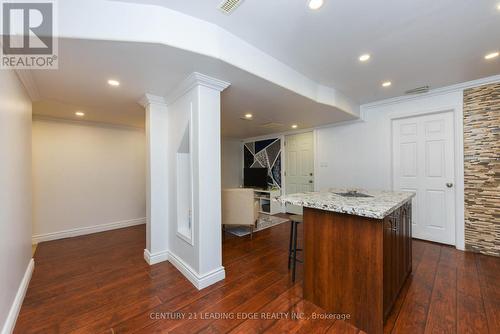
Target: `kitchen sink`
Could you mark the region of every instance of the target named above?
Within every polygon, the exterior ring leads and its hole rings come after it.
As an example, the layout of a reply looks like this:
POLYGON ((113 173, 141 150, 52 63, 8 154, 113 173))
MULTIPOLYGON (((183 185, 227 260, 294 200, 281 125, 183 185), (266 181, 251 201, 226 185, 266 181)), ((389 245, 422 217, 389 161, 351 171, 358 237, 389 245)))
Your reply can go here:
POLYGON ((346 197, 362 198, 373 197, 373 196, 361 193, 357 191, 347 191, 349 192, 338 193, 334 193, 341 196, 346 197))

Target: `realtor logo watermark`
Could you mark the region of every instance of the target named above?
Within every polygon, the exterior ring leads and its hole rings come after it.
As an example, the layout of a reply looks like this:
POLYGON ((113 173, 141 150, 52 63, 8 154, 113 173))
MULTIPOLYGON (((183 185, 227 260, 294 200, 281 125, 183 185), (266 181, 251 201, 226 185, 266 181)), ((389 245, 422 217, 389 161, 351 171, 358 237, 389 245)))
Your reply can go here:
POLYGON ((0 25, 2 38, 1 41, 2 46, 0 68, 7 69, 58 69, 58 43, 55 37, 56 28, 55 1, 51 0, 33 0, 29 1, 9 0, 1 0, 1 14, 0 16, 2 21, 0 25))

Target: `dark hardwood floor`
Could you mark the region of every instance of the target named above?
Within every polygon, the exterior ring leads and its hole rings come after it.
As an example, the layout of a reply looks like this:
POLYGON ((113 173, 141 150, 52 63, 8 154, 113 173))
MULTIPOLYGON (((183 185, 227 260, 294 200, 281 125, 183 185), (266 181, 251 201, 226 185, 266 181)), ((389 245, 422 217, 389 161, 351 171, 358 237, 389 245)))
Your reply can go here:
MULTIPOLYGON (((140 226, 39 244, 35 254, 35 270, 16 325, 15 333, 148 333, 161 332, 196 333, 359 333, 356 329, 344 321, 331 319, 309 320, 276 319, 259 317, 255 319, 212 319, 227 312, 232 315, 271 312, 292 312, 310 314, 321 314, 322 310, 302 299, 302 265, 298 265, 297 281, 293 285, 287 267, 287 255, 289 224, 282 224, 254 234, 253 240, 226 235, 223 246, 223 263, 226 269, 226 279, 201 291, 196 290, 169 262, 149 267, 142 258, 145 241, 145 226, 140 226), (166 315, 186 317, 179 319, 161 319, 166 315), (189 315, 196 316, 196 320, 188 319, 189 315)), ((450 247, 414 240, 413 245, 413 273, 405 285, 383 330, 390 333, 500 333, 500 259, 476 254, 459 252, 450 247)))

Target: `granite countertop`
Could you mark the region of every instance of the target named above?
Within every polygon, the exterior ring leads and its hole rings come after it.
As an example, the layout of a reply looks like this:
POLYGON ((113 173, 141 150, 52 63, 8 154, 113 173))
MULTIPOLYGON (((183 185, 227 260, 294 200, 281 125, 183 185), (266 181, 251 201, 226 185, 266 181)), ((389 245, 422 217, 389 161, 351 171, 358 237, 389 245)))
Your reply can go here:
POLYGON ((343 189, 330 189, 326 191, 299 193, 281 196, 275 199, 284 204, 288 204, 329 211, 354 215, 378 219, 382 219, 388 215, 415 196, 415 193, 409 192, 377 191, 356 189, 355 191, 362 194, 370 195, 370 197, 345 197, 336 193, 345 193, 353 190, 343 189))

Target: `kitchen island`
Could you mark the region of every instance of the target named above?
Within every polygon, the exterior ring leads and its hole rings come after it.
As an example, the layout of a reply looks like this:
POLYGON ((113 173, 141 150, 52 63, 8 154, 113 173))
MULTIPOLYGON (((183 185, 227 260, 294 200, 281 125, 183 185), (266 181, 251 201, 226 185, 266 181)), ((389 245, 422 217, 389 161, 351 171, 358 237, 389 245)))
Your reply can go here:
POLYGON ((331 189, 327 191, 292 194, 277 198, 280 202, 304 207, 303 219, 304 223, 304 298, 332 313, 349 315, 349 321, 356 327, 369 333, 382 333, 384 322, 389 314, 398 295, 412 268, 411 225, 411 200, 414 194, 405 192, 371 191, 365 190, 351 191, 340 189, 331 189))

